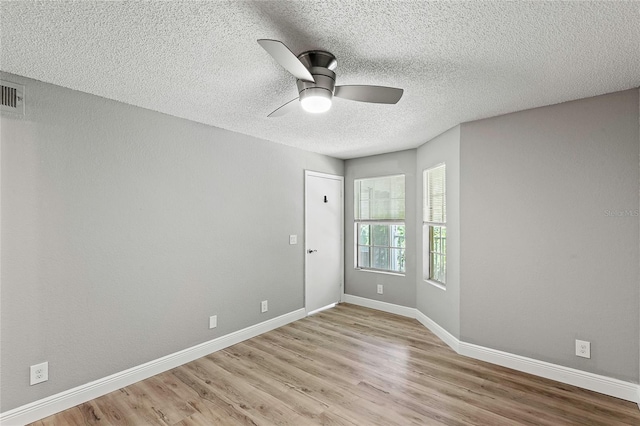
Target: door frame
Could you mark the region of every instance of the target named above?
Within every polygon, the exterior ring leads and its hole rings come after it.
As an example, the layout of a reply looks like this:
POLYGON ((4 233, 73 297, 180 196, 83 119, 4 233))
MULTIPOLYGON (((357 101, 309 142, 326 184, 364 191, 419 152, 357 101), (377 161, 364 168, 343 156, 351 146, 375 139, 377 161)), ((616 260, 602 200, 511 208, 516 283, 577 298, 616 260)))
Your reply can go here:
POLYGON ((336 303, 342 302, 344 297, 344 257, 345 252, 344 241, 344 196, 345 192, 344 183, 344 176, 329 174, 305 169, 304 188, 304 283, 303 287, 304 306, 306 314, 309 315, 307 308, 307 285, 308 281, 307 270, 308 272, 307 261, 308 257, 307 250, 309 249, 307 245, 308 225, 307 215, 308 209, 308 202, 307 198, 308 190, 308 177, 316 177, 340 181, 341 196, 340 197, 340 245, 341 249, 340 262, 340 283, 339 298, 336 303))

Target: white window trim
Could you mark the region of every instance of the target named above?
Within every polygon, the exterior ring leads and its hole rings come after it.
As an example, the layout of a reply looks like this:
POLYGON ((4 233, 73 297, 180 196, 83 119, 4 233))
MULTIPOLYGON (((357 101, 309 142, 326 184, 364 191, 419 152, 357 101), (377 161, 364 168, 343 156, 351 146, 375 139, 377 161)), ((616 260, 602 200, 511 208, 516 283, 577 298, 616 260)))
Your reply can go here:
POLYGON ((393 272, 385 270, 373 269, 364 268, 360 268, 356 266, 355 270, 362 272, 372 273, 388 275, 399 276, 403 277, 406 276, 406 273, 393 272))
POLYGON ((441 283, 428 279, 423 279, 423 281, 431 285, 432 286, 444 291, 448 290, 447 289, 447 287, 441 283))

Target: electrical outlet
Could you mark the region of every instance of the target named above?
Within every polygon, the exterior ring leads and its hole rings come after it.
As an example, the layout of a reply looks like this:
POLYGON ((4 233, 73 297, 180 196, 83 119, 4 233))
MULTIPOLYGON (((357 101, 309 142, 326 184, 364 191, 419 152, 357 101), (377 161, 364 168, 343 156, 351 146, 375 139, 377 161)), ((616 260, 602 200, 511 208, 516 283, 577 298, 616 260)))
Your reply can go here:
POLYGON ((377 286, 377 293, 379 294, 383 294, 383 285, 379 284, 377 286))
POLYGON ((261 312, 264 313, 268 311, 268 302, 269 301, 265 300, 261 302, 261 312))
POLYGON ((590 351, 590 342, 586 341, 576 340, 576 356, 577 356, 585 358, 591 358, 590 351))
POLYGON ((297 244, 297 235, 290 235, 289 238, 289 243, 290 245, 294 245, 297 244))
POLYGON ((209 321, 209 329, 212 329, 217 327, 217 315, 213 315, 215 316, 210 316, 209 321))
POLYGON ((30 367, 30 385, 33 385, 44 382, 48 380, 48 361, 40 364, 34 365, 30 367))

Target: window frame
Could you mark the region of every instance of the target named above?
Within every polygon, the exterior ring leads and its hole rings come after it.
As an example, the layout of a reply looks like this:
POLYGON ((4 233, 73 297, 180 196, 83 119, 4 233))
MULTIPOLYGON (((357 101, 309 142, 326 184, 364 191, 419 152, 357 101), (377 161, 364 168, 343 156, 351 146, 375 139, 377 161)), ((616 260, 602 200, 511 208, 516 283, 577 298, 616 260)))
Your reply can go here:
MULTIPOLYGON (((406 276, 406 174, 394 174, 392 175, 376 176, 357 178, 354 179, 354 269, 361 271, 406 276), (403 178, 403 185, 404 205, 403 212, 404 218, 380 219, 361 219, 357 218, 360 211, 360 207, 357 188, 360 181, 369 180, 401 177, 403 178), (361 225, 372 225, 403 226, 405 231, 405 242, 403 247, 392 246, 390 241, 389 246, 384 246, 374 245, 371 235, 368 245, 360 244, 359 231, 361 225), (374 247, 388 248, 390 252, 393 250, 401 250, 404 254, 404 261, 402 265, 403 271, 387 269, 374 268, 370 266, 359 266, 360 255, 359 247, 369 247, 369 265, 371 265, 371 258, 374 247)), ((390 267, 392 263, 390 259, 389 264, 390 267)), ((391 241, 391 231, 390 233, 390 239, 391 241)))
POLYGON ((447 229, 446 212, 446 164, 443 162, 423 170, 423 280, 441 289, 446 290, 447 272, 447 241, 448 237, 446 234, 447 229), (429 217, 429 202, 432 198, 429 192, 430 187, 428 182, 429 172, 441 167, 445 168, 444 169, 442 180, 442 221, 434 221, 433 217, 429 217), (435 226, 445 230, 444 249, 442 247, 442 237, 440 240, 441 250, 433 252, 431 248, 435 246, 433 238, 434 230, 435 226), (441 281, 434 277, 436 272, 433 267, 434 260, 434 254, 438 255, 444 262, 444 268, 442 271, 444 279, 441 281))

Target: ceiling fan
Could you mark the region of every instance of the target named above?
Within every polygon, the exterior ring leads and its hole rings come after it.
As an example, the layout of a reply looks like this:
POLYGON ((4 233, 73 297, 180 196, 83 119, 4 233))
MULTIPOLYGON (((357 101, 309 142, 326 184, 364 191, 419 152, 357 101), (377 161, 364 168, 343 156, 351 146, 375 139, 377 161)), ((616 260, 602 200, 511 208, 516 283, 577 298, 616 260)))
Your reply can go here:
POLYGON ((288 102, 271 113, 267 117, 275 117, 282 116, 296 109, 298 100, 305 111, 313 113, 322 113, 330 109, 333 96, 355 101, 372 103, 395 104, 399 101, 403 94, 403 89, 382 86, 360 85, 351 85, 335 86, 337 61, 334 55, 326 51, 315 50, 302 53, 297 56, 285 45, 280 41, 261 38, 258 42, 274 59, 297 79, 299 97, 288 102))

